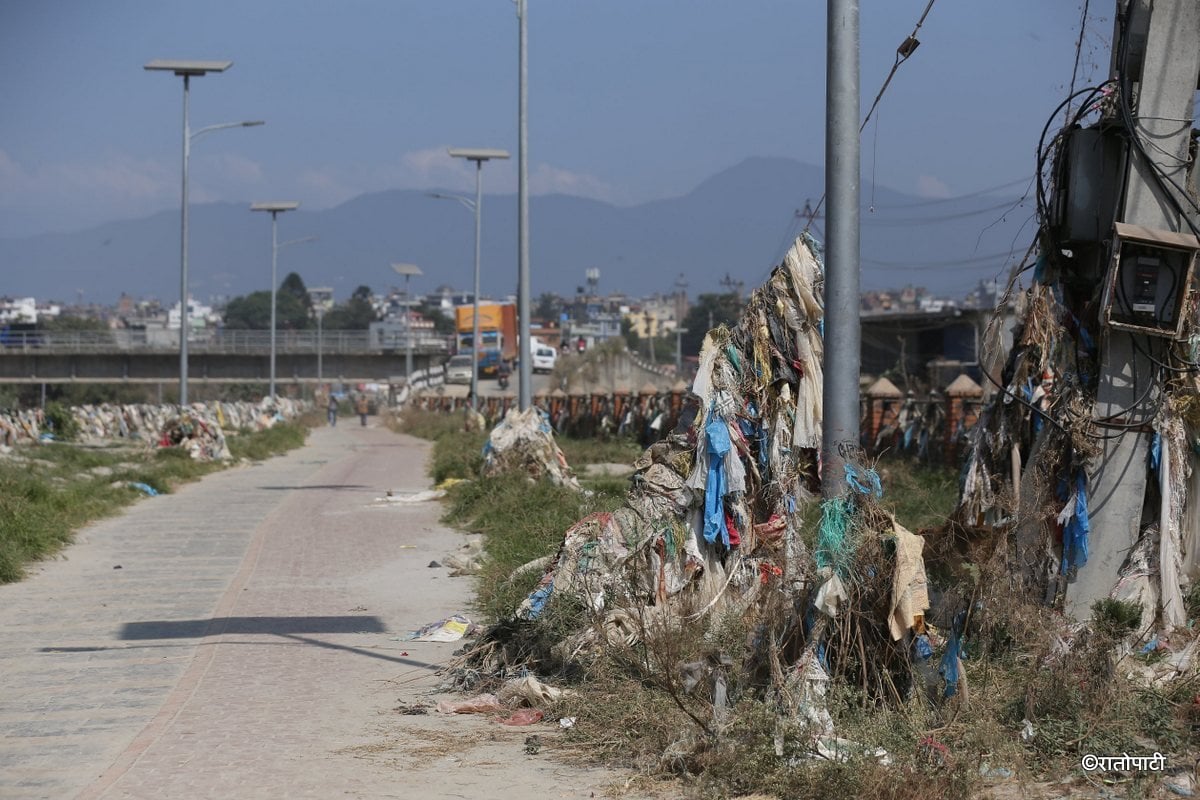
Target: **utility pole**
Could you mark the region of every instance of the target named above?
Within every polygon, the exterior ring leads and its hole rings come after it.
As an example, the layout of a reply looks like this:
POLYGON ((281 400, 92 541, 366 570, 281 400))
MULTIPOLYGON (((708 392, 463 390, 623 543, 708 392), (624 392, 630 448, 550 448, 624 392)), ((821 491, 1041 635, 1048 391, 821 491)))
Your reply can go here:
POLYGON ((859 298, 860 240, 859 235, 860 153, 859 125, 860 103, 859 34, 859 0, 827 0, 827 34, 825 175, 828 217, 825 289, 824 372, 821 465, 822 496, 827 502, 845 495, 847 488, 843 465, 853 459, 859 448, 859 397, 860 347, 859 298))
POLYGON ((682 375, 682 349, 681 342, 682 334, 688 331, 682 327, 687 313, 687 296, 686 292, 688 285, 683 273, 680 273, 675 283, 675 290, 676 350, 675 364, 677 377, 682 375))
POLYGON ((727 272, 723 279, 718 283, 725 288, 728 294, 732 294, 735 298, 735 311, 740 311, 740 307, 744 285, 744 281, 733 279, 729 273, 727 272))
POLYGON ((647 334, 649 351, 649 359, 651 364, 656 364, 655 345, 654 339, 655 335, 652 325, 654 318, 647 310, 644 315, 644 320, 647 334))
MULTIPOLYGON (((1149 160, 1132 148, 1128 167, 1126 200, 1119 218, 1126 223, 1175 232, 1191 229, 1175 209, 1154 173, 1164 173, 1180 186, 1186 186, 1194 95, 1200 70, 1200 6, 1191 0, 1117 0, 1117 18, 1128 15, 1113 42, 1113 71, 1139 129, 1128 133, 1153 144, 1143 149, 1149 160), (1127 54, 1120 64, 1118 54, 1127 54)), ((1135 344, 1149 353, 1149 337, 1139 333, 1108 328, 1101 338, 1101 371, 1094 416, 1099 419, 1121 416, 1121 432, 1100 429, 1115 438, 1106 438, 1089 478, 1091 525, 1088 559, 1066 591, 1066 612, 1079 619, 1089 618, 1093 602, 1109 596, 1126 555, 1139 539, 1147 476, 1147 452, 1150 434, 1137 426, 1150 424, 1159 398, 1145 386, 1155 379, 1153 367, 1135 356, 1135 344)), ((1188 199, 1177 195, 1176 202, 1187 208, 1188 199)))
POLYGON ((674 285, 675 289, 675 316, 677 325, 681 325, 687 313, 687 292, 688 284, 683 273, 680 273, 674 285))
POLYGON ((795 210, 795 218, 805 220, 805 225, 804 230, 807 231, 813 227, 816 221, 824 219, 824 215, 820 214, 819 207, 814 209, 811 204, 811 199, 806 199, 804 208, 795 210))

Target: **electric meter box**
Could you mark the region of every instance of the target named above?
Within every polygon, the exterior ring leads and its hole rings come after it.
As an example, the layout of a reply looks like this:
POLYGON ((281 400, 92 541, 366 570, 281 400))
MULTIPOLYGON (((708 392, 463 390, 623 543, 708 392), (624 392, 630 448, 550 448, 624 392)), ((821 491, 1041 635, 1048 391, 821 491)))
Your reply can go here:
POLYGON ((1150 335, 1174 338, 1181 337, 1185 302, 1188 296, 1200 241, 1195 235, 1150 228, 1118 222, 1114 224, 1111 260, 1107 275, 1103 299, 1103 318, 1110 327, 1150 335))

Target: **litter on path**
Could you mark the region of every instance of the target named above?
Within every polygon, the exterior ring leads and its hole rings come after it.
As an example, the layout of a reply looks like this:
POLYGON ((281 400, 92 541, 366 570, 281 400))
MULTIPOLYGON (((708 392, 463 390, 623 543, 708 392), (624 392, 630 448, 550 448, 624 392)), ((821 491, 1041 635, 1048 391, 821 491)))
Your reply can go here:
POLYGON ((439 621, 430 623, 420 629, 402 637, 398 637, 394 640, 403 641, 434 642, 452 642, 462 639, 473 628, 473 623, 465 616, 457 614, 439 621))

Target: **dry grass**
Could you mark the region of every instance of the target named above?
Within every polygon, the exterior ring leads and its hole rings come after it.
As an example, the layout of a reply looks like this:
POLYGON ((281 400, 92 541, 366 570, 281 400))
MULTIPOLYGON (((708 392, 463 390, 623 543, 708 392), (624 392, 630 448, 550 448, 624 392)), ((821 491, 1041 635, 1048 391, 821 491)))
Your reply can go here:
MULTIPOLYGON (((1191 726, 1200 722, 1200 673, 1155 690, 1130 681, 1129 672, 1156 656, 1133 656, 1118 666, 1113 654, 1129 614, 1119 609, 1097 615, 1107 622, 1061 646, 1067 627, 1061 615, 1023 600, 1005 563, 1009 548, 1003 537, 975 540, 947 524, 957 499, 954 471, 921 469, 889 461, 884 500, 863 514, 845 580, 850 598, 822 638, 833 687, 823 702, 837 735, 860 745, 842 762, 812 757, 814 734, 789 671, 816 637, 780 592, 766 592, 746 610, 695 622, 677 597, 668 608, 630 608, 639 628, 633 642, 601 643, 565 665, 553 645, 595 622, 582 608, 555 600, 537 623, 510 623, 484 642, 475 664, 498 680, 522 668, 576 692, 550 709, 547 715, 577 717, 558 749, 568 757, 633 769, 652 783, 668 775, 692 798, 758 795, 781 798, 872 797, 929 800, 1052 789, 1061 797, 1063 779, 1081 781, 1080 755, 1163 752, 1174 766, 1194 763, 1196 744, 1191 726), (927 665, 915 661, 906 642, 893 643, 885 622, 891 595, 892 555, 878 533, 886 509, 908 528, 925 532, 927 567, 938 594, 940 613, 931 612, 936 652, 927 665), (946 699, 937 667, 956 612, 966 611, 960 692, 946 699), (688 691, 679 666, 693 662, 726 665, 729 708, 714 710, 712 684, 708 679, 688 691), (886 766, 871 754, 877 747, 888 753, 886 766), (1021 739, 1026 719, 1035 735, 1021 739)), ((572 517, 558 500, 499 482, 462 491, 452 502, 488 539, 492 554, 536 538, 538 553, 551 553, 572 517)), ((510 608, 528 586, 510 586, 511 569, 498 568, 482 576, 481 594, 499 601, 493 609, 510 608)), ((1160 790, 1144 775, 1119 785, 1127 796, 1148 796, 1160 790)), ((511 564, 535 555, 516 547, 511 564)), ((805 528, 813 529, 820 516, 806 513, 805 528)), ((1190 601, 1193 613, 1200 613, 1200 590, 1190 601)))

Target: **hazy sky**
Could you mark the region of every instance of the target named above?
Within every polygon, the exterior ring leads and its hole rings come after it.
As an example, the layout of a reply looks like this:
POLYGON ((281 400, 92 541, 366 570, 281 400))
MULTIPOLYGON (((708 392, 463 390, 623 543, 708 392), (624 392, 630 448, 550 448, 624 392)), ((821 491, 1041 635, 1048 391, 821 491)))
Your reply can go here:
MULTIPOLYGON (((308 208, 330 207, 360 193, 392 188, 473 188, 471 168, 446 156, 446 146, 500 147, 513 151, 515 161, 484 167, 488 191, 516 190, 517 21, 512 0, 0 0, 0 237, 69 230, 179 206, 182 79, 141 69, 153 58, 231 59, 231 70, 192 81, 192 130, 212 123, 264 118, 266 127, 217 132, 194 141, 191 172, 193 201, 299 199, 308 208)), ((626 204, 685 193, 704 178, 749 156, 786 156, 820 165, 823 154, 825 3, 818 0, 529 0, 530 186, 537 193, 560 191, 626 204)), ((1074 0, 940 0, 919 35, 923 44, 899 72, 863 140, 863 179, 932 198, 961 194, 1031 176, 1037 137, 1071 80, 1081 3, 1074 0)), ((891 67, 896 47, 911 30, 928 0, 861 0, 863 110, 891 67)), ((1082 84, 1106 73, 1112 2, 1094 3, 1080 68, 1082 84)))

